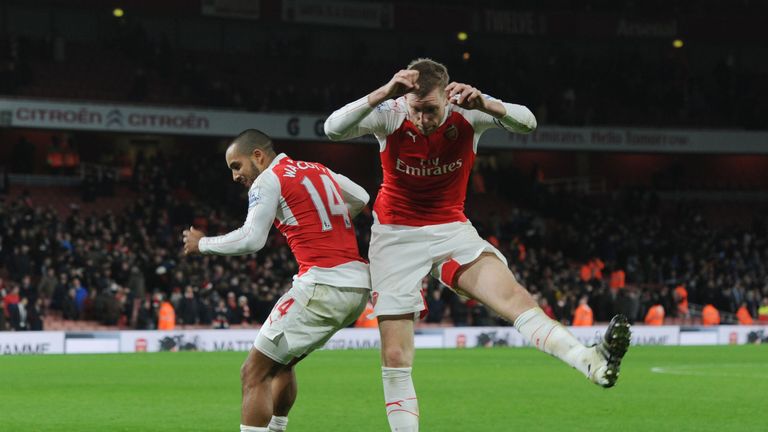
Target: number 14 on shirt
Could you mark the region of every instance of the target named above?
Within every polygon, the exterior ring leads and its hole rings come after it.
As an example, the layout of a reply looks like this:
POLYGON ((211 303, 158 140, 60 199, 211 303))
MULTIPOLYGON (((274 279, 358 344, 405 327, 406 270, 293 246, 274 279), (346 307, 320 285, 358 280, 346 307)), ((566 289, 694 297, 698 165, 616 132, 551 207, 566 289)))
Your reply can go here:
MULTIPOLYGON (((351 223, 348 210, 336 187, 331 179, 326 174, 320 174, 320 178, 323 184, 325 192, 326 201, 330 210, 330 214, 336 216, 342 216, 347 229, 351 227, 351 223)), ((322 227, 322 231, 329 231, 333 229, 327 209, 324 202, 315 186, 308 177, 304 177, 301 183, 307 190, 320 218, 322 227)))

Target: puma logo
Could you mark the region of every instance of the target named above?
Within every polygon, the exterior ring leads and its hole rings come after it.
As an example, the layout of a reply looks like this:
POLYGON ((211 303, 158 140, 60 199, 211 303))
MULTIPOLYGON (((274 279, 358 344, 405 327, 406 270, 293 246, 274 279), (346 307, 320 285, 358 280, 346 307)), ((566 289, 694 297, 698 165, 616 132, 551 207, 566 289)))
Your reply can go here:
POLYGON ((449 140, 454 141, 458 138, 459 132, 455 125, 450 125, 446 130, 443 135, 449 140))
POLYGON ((413 131, 406 131, 405 133, 412 138, 413 142, 415 143, 417 135, 412 132, 413 131))

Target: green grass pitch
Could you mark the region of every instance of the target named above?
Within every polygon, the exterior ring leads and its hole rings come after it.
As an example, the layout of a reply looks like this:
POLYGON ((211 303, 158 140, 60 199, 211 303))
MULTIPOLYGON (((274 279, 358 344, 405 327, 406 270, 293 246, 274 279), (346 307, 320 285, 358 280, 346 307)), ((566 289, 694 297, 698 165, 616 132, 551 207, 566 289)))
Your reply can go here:
MULTIPOLYGON (((632 347, 623 363, 621 379, 615 388, 606 390, 593 385, 571 368, 534 349, 508 348, 456 350, 418 350, 414 375, 420 403, 422 431, 719 431, 766 431, 766 396, 768 389, 768 346, 724 346, 716 347, 632 347)), ((16 432, 25 431, 238 431, 240 403, 239 368, 245 352, 185 353, 0 357, 0 431, 16 432)), ((387 431, 377 350, 360 351, 319 351, 297 366, 300 395, 290 416, 289 431, 387 431)))

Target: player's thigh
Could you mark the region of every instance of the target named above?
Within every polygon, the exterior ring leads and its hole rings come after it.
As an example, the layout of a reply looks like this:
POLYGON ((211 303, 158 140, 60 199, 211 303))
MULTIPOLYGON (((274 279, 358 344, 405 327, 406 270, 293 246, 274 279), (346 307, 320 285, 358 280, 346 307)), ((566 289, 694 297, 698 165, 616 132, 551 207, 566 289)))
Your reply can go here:
POLYGON ((338 287, 326 285, 317 285, 314 298, 308 305, 308 312, 303 319, 303 326, 312 336, 307 339, 307 344, 304 355, 323 347, 332 337, 335 333, 355 322, 364 311, 370 296, 370 289, 338 287))
POLYGON ((353 293, 347 298, 348 304, 346 315, 341 323, 340 328, 345 328, 357 321, 365 310, 371 296, 371 290, 365 289, 366 290, 353 289, 353 293))
POLYGON ((372 298, 376 315, 395 315, 418 312, 425 308, 421 292, 421 281, 428 273, 432 265, 431 259, 428 252, 428 238, 423 234, 423 230, 417 228, 401 230, 392 229, 386 226, 374 225, 372 229, 371 246, 369 252, 371 278, 373 291, 372 298))
POLYGON ((318 333, 329 331, 331 324, 308 309, 308 305, 312 302, 318 291, 316 284, 306 283, 300 280, 295 280, 291 289, 280 298, 263 324, 253 345, 265 355, 282 364, 288 365, 306 353, 308 348, 319 338, 318 333))
POLYGON ((297 341, 289 341, 289 329, 294 326, 298 316, 303 312, 304 306, 297 299, 295 290, 292 288, 278 300, 267 318, 262 325, 254 342, 254 348, 266 356, 279 363, 287 365, 293 361, 295 356, 291 355, 291 345, 295 345, 297 341))
POLYGON ((475 260, 459 268, 455 280, 457 290, 464 293, 488 306, 505 318, 512 321, 523 312, 537 306, 535 302, 529 293, 516 279, 506 264, 493 254, 484 252, 475 260))
POLYGON ((494 255, 505 268, 507 264, 506 259, 501 252, 487 241, 480 237, 476 230, 469 222, 445 224, 433 227, 431 233, 434 238, 429 251, 434 263, 431 271, 431 275, 449 288, 456 288, 456 280, 459 270, 475 262, 483 254, 494 255))
POLYGON ((370 293, 369 289, 336 287, 322 284, 304 284, 297 281, 293 287, 277 304, 262 328, 255 344, 257 348, 266 355, 283 364, 292 365, 316 349, 320 348, 340 329, 359 316, 364 309, 370 293))

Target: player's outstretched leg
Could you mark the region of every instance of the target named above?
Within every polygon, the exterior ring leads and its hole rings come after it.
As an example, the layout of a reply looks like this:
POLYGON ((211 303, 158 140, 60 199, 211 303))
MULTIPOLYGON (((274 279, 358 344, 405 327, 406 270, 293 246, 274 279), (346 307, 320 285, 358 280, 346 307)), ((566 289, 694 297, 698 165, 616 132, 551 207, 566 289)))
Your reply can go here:
POLYGON ((476 261, 461 267, 455 279, 455 285, 462 291, 473 297, 492 309, 499 315, 512 322, 519 332, 536 348, 560 359, 581 372, 594 383, 607 387, 614 385, 618 376, 618 366, 626 350, 629 338, 628 328, 618 324, 610 327, 605 336, 610 338, 611 344, 601 343, 602 348, 585 346, 566 328, 558 322, 551 319, 540 309, 525 288, 518 283, 506 265, 493 254, 483 254, 476 261), (606 351, 608 355, 603 354, 603 347, 606 351), (624 350, 619 349, 623 344, 624 350))
POLYGON ((419 432, 419 415, 418 402, 411 374, 414 354, 414 338, 413 313, 400 316, 379 316, 379 322, 382 344, 382 376, 385 400, 385 406, 390 427, 392 432, 419 432))

